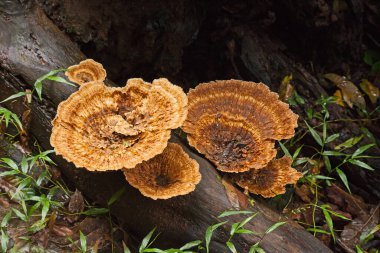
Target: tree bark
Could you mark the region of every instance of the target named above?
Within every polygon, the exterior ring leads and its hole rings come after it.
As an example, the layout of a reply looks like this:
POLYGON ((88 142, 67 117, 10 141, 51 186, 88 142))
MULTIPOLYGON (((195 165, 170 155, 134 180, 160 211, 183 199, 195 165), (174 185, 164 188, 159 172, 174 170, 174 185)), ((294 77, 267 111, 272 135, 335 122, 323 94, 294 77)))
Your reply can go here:
MULTIPOLYGON (((202 176, 202 180, 193 193, 165 201, 161 200, 155 201, 144 197, 135 189, 127 184, 121 172, 94 173, 81 169, 77 169, 61 157, 55 156, 53 158, 65 176, 81 191, 91 199, 101 204, 106 205, 108 199, 120 188, 125 187, 127 192, 111 207, 112 215, 132 234, 141 238, 156 225, 161 234, 158 245, 165 247, 179 246, 189 241, 203 238, 206 228, 210 225, 217 222, 216 216, 225 210, 236 209, 247 209, 261 213, 245 227, 262 233, 270 226, 280 220, 280 216, 257 201, 252 207, 246 196, 229 184, 221 182, 219 175, 211 164, 189 148, 177 138, 173 137, 172 141, 179 142, 190 156, 197 160, 200 165, 202 176)), ((71 65, 84 58, 83 54, 64 34, 60 32, 33 2, 5 1, 0 6, 0 38, 1 66, 5 69, 20 76, 29 83, 50 70, 71 65)), ((330 250, 296 223, 289 221, 288 223, 267 235, 260 244, 267 252, 330 252, 330 250)), ((51 132, 51 121, 55 113, 54 108, 75 90, 71 87, 59 84, 45 84, 42 92, 46 98, 43 104, 39 104, 35 98, 32 105, 31 132, 44 149, 51 149, 49 139, 51 132)), ((23 90, 25 87, 6 71, 2 71, 0 77, 3 91, 0 95, 0 100, 4 99, 11 93, 17 90, 23 90)), ((217 232, 211 244, 212 252, 222 252, 226 250, 225 242, 229 234, 229 227, 225 226, 217 232)), ((248 252, 249 246, 261 239, 257 236, 249 235, 241 235, 234 242, 238 252, 248 252)), ((245 218, 239 215, 232 217, 231 221, 239 221, 245 218)), ((12 102, 5 105, 12 106, 12 102)))

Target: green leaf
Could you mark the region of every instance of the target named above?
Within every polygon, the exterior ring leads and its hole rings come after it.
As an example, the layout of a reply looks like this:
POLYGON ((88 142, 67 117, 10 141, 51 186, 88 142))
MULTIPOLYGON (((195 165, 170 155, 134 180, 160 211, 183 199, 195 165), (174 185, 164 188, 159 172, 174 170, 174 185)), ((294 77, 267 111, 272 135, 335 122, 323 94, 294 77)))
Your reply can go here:
POLYGON ((10 176, 11 175, 15 175, 20 173, 20 171, 16 170, 8 170, 10 171, 5 171, 1 173, 0 172, 0 177, 10 176))
POLYGON ((253 214, 253 212, 252 211, 242 210, 234 210, 230 211, 225 211, 217 217, 220 218, 221 218, 233 215, 249 214, 253 214))
POLYGON ((324 163, 326 168, 329 173, 333 170, 332 169, 329 157, 327 156, 323 156, 324 163))
POLYGON ((295 166, 305 163, 309 161, 309 158, 307 157, 300 157, 302 158, 297 158, 293 163, 294 167, 295 166))
POLYGON ((12 159, 6 158, 2 158, 1 161, 5 163, 5 164, 9 166, 9 168, 14 169, 12 170, 17 170, 17 171, 19 170, 17 165, 12 159))
POLYGON ((36 81, 34 85, 34 87, 40 100, 42 100, 42 82, 40 81, 36 81))
POLYGON ((31 225, 30 227, 29 225, 28 231, 34 233, 35 233, 45 228, 46 226, 46 221, 48 220, 44 219, 46 220, 39 220, 31 225))
POLYGON ((23 156, 21 163, 21 170, 25 175, 28 171, 28 164, 27 160, 25 156, 23 156))
POLYGON ((359 148, 352 154, 352 158, 354 158, 365 152, 365 151, 374 146, 376 145, 372 143, 373 144, 370 144, 363 146, 359 148))
POLYGON ((7 252, 9 240, 9 237, 3 229, 1 229, 1 244, 2 252, 7 252))
POLYGON ((361 135, 359 136, 353 137, 338 145, 334 147, 335 150, 344 149, 342 148, 346 149, 344 148, 350 148, 357 144, 364 136, 365 135, 361 135))
POLYGON ((69 82, 65 79, 61 77, 57 76, 50 76, 46 78, 49 80, 51 80, 57 82, 68 84, 68 85, 76 87, 76 85, 70 82, 69 82))
POLYGON ((282 150, 286 156, 292 157, 290 153, 287 148, 286 148, 284 144, 283 145, 280 141, 278 142, 282 150))
POLYGON ((259 233, 246 229, 241 228, 241 229, 236 230, 235 233, 236 234, 252 234, 259 235, 259 233))
POLYGON ((208 253, 209 251, 209 245, 214 231, 221 226, 222 226, 228 222, 226 221, 222 222, 221 222, 208 227, 206 231, 205 237, 205 241, 206 251, 208 253))
POLYGON ((324 208, 322 208, 322 211, 324 215, 326 222, 327 225, 329 229, 331 234, 334 241, 335 243, 335 237, 333 223, 332 219, 328 211, 324 208))
POLYGON ((86 253, 87 249, 87 243, 85 235, 81 232, 83 231, 79 231, 80 235, 80 241, 81 249, 82 253, 86 253))
POLYGON ((257 243, 251 246, 249 253, 265 253, 265 251, 259 246, 259 242, 257 242, 257 243))
POLYGON ((329 143, 333 141, 339 137, 341 135, 338 133, 336 134, 334 134, 327 137, 326 142, 327 143, 329 143))
POLYGON ((156 229, 155 227, 154 229, 150 231, 147 235, 148 236, 145 236, 141 243, 140 247, 139 248, 139 253, 144 252, 144 251, 147 247, 156 229))
POLYGON ((26 215, 22 213, 18 210, 14 208, 12 208, 12 210, 15 214, 17 217, 18 217, 22 220, 26 222, 27 221, 27 217, 26 215))
POLYGON ((22 96, 25 96, 26 94, 30 94, 30 92, 19 92, 15 94, 10 96, 7 98, 1 101, 0 103, 4 103, 4 102, 12 100, 22 96))
POLYGON ((80 213, 82 214, 90 216, 93 215, 99 215, 104 214, 109 212, 109 209, 107 208, 91 208, 87 210, 80 213))
POLYGON ((41 220, 44 220, 49 210, 50 206, 50 204, 48 200, 47 199, 43 199, 42 201, 42 205, 41 220))
POLYGON ((247 218, 241 222, 240 221, 239 228, 241 228, 250 221, 254 218, 260 213, 257 212, 255 213, 251 216, 247 218))
POLYGON ((128 248, 124 242, 125 241, 122 241, 123 249, 123 253, 131 253, 130 249, 128 248))
POLYGON ((58 70, 53 70, 42 76, 35 81, 34 86, 38 96, 41 101, 42 99, 42 82, 52 76, 57 74, 58 73, 67 70, 65 69, 56 69, 58 70))
POLYGON ((322 145, 324 145, 322 140, 318 133, 305 121, 304 121, 306 124, 308 128, 310 133, 316 142, 322 147, 324 146, 322 145))
POLYGON ((266 230, 265 234, 268 234, 272 232, 278 228, 279 227, 285 224, 287 222, 278 222, 274 224, 266 230))
MULTIPOLYGON (((150 249, 146 249, 142 252, 146 253, 145 252, 163 253, 174 252, 171 250, 164 250, 166 251, 156 248, 148 248, 150 249)), ((178 253, 178 250, 177 251, 178 253)))
POLYGON ((179 249, 182 250, 187 250, 200 245, 202 242, 201 240, 198 240, 194 241, 187 243, 179 249))
POLYGON ((234 245, 231 241, 227 241, 229 242, 226 242, 227 247, 229 248, 231 252, 236 253, 237 253, 237 251, 234 245))
POLYGON ((301 146, 297 148, 292 157, 293 160, 295 160, 298 156, 303 146, 302 144, 301 146))
POLYGON ((110 206, 120 198, 125 192, 126 188, 124 187, 122 187, 122 188, 118 190, 118 191, 113 194, 107 203, 108 206, 110 206))
POLYGON ((338 174, 338 175, 346 187, 349 192, 351 193, 349 186, 349 185, 346 175, 343 171, 338 168, 336 168, 336 170, 338 174))
POLYGON ((352 164, 356 165, 368 170, 374 171, 374 168, 373 168, 367 164, 361 161, 353 159, 349 159, 348 161, 352 164))
POLYGON ((336 180, 334 178, 321 175, 312 175, 313 177, 317 179, 328 180, 336 180))
POLYGON ((346 154, 336 151, 324 151, 322 154, 322 155, 327 156, 345 156, 346 154))
POLYGON ((2 221, 1 224, 2 229, 3 227, 7 227, 10 219, 11 218, 12 210, 9 210, 5 216, 4 216, 2 221))
POLYGON ((356 252, 357 253, 366 253, 359 247, 361 246, 357 245, 355 246, 356 252))
POLYGON ((331 234, 331 233, 322 229, 314 228, 308 228, 307 231, 312 232, 324 234, 331 234))

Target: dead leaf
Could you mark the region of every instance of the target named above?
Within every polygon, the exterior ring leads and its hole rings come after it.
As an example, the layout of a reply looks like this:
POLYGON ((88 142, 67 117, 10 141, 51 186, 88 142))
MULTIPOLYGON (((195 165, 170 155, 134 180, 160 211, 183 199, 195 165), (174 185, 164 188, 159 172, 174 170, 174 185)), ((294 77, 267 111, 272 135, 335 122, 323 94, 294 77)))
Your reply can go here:
POLYGON ((353 216, 358 216, 362 214, 363 213, 367 212, 368 208, 368 205, 364 202, 362 198, 354 194, 350 194, 345 191, 335 184, 330 185, 332 186, 326 188, 326 195, 329 200, 336 205, 339 206, 339 209, 351 214, 353 216))
POLYGON ((234 186, 232 184, 228 178, 226 177, 228 176, 224 176, 222 179, 222 183, 225 188, 227 196, 232 206, 233 207, 237 209, 245 209, 249 207, 249 201, 246 195, 245 195, 239 190, 234 186))
POLYGON ((69 222, 73 222, 78 220, 80 215, 77 214, 80 213, 84 210, 85 205, 83 196, 80 191, 76 190, 72 196, 70 197, 70 201, 68 207, 68 211, 71 213, 76 214, 78 215, 71 215, 67 218, 69 222))
POLYGON ((348 78, 333 73, 329 73, 324 75, 324 77, 334 83, 337 87, 341 89, 343 97, 344 102, 351 108, 355 105, 359 107, 360 108, 365 108, 366 104, 364 98, 362 94, 356 86, 350 81, 346 79, 348 78))
POLYGON ((335 103, 343 107, 345 107, 344 101, 343 100, 343 96, 341 90, 337 89, 339 90, 336 90, 333 96, 335 97, 335 103))
POLYGON ((307 185, 303 184, 300 186, 295 185, 295 191, 296 195, 300 197, 302 200, 303 201, 307 203, 311 203, 312 199, 312 193, 307 185))
POLYGON ((379 89, 376 87, 370 82, 366 79, 362 79, 361 83, 359 85, 363 92, 367 94, 372 104, 376 104, 378 97, 379 99, 380 94, 379 89))
POLYGON ((364 213, 358 217, 352 220, 349 224, 345 226, 341 234, 340 235, 341 242, 349 248, 355 248, 355 245, 359 245, 360 243, 360 237, 362 233, 364 233, 368 232, 375 226, 379 223, 379 208, 380 206, 373 207, 369 214, 368 213, 364 213))
POLYGON ((291 84, 290 82, 292 79, 293 78, 292 75, 288 75, 284 77, 281 83, 279 90, 279 94, 280 100, 284 101, 285 102, 292 96, 294 92, 294 88, 291 84))

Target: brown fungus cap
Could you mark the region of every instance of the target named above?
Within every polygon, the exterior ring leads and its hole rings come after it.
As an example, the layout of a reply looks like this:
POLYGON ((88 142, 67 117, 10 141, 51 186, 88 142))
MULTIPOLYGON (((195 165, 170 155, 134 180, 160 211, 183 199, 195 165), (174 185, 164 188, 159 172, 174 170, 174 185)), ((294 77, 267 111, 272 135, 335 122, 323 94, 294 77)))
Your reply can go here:
POLYGON ((133 169, 124 170, 124 172, 126 179, 132 186, 136 188, 145 196, 154 199, 166 199, 181 195, 185 195, 195 190, 196 185, 200 182, 201 176, 198 163, 193 159, 191 159, 187 153, 183 151, 180 145, 173 143, 169 143, 165 150, 160 154, 149 160, 139 164, 133 169))
POLYGON ((237 174, 233 174, 232 177, 237 184, 243 188, 254 194, 259 194, 266 198, 275 196, 281 194, 285 193, 285 186, 288 184, 295 184, 302 175, 302 173, 298 172, 293 168, 291 166, 293 160, 289 157, 286 156, 279 159, 275 159, 269 162, 267 166, 261 169, 253 169, 247 172, 237 174))
MULTIPOLYGON (((102 82, 95 82, 84 85, 58 106, 57 115, 53 122, 53 128, 50 141, 57 154, 61 155, 67 160, 74 163, 76 167, 83 167, 89 170, 116 170, 124 168, 134 168, 137 164, 150 159, 165 150, 171 129, 179 127, 183 123, 181 119, 186 112, 187 100, 168 92, 164 89, 152 84, 146 83, 140 79, 131 79, 126 87, 116 88, 107 87, 102 82)), ((168 84, 173 85, 165 79, 168 84)))
POLYGON ((77 65, 70 66, 65 73, 69 80, 79 85, 81 85, 92 82, 104 82, 104 81, 106 77, 106 72, 102 65, 102 64, 99 63, 91 59, 87 59, 87 60, 82 61, 77 65))
POLYGON ((298 116, 290 110, 288 104, 281 102, 278 98, 278 94, 270 91, 265 84, 235 80, 226 80, 200 84, 189 92, 188 116, 182 128, 188 135, 189 143, 202 153, 216 165, 218 169, 227 172, 240 172, 247 171, 252 168, 259 169, 263 167, 277 155, 274 146, 275 140, 291 138, 294 134, 297 123, 298 116))

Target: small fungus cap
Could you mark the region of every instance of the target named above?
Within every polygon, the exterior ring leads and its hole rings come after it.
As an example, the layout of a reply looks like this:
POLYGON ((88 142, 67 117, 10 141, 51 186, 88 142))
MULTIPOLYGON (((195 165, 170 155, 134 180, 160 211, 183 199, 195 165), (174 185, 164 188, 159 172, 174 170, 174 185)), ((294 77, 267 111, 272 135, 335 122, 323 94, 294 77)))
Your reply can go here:
POLYGON ((269 162, 267 166, 261 169, 253 169, 247 172, 232 175, 233 180, 241 187, 246 189, 250 192, 254 194, 259 194, 266 198, 273 197, 277 195, 285 193, 285 186, 288 184, 293 184, 297 183, 298 179, 302 177, 302 173, 298 172, 293 168, 291 166, 293 160, 289 157, 286 156, 279 159, 275 159, 269 162))
POLYGON ((102 64, 99 63, 91 59, 87 59, 87 60, 82 61, 77 65, 70 66, 65 73, 69 80, 79 85, 81 85, 92 82, 104 82, 106 77, 106 72, 102 65, 102 64))
MULTIPOLYGON (((118 88, 107 87, 101 82, 94 82, 83 85, 65 101, 58 106, 56 118, 52 121, 53 127, 50 141, 56 152, 61 155, 67 160, 74 163, 76 167, 83 167, 92 171, 96 170, 101 171, 134 168, 137 164, 150 159, 164 150, 170 137, 171 129, 179 127, 183 122, 182 118, 187 108, 187 100, 178 102, 175 96, 161 88, 156 89, 154 85, 145 82, 140 79, 132 79, 126 87, 118 88)), ((175 86, 168 81, 170 85, 175 86)))
POLYGON ((247 171, 252 168, 259 169, 265 166, 277 154, 273 144, 277 140, 291 138, 295 132, 298 116, 289 109, 289 105, 280 101, 277 94, 273 92, 264 84, 237 80, 227 80, 202 83, 188 93, 189 104, 188 109, 188 116, 182 127, 187 134, 189 143, 216 165, 219 170, 230 172, 240 172, 247 171))
POLYGON ((137 165, 134 169, 130 169, 124 170, 124 172, 126 179, 132 186, 136 188, 145 196, 154 199, 166 199, 181 195, 185 195, 195 190, 196 185, 200 182, 201 176, 198 163, 193 159, 182 149, 180 145, 173 143, 169 143, 165 150, 160 154, 149 160, 137 165))

